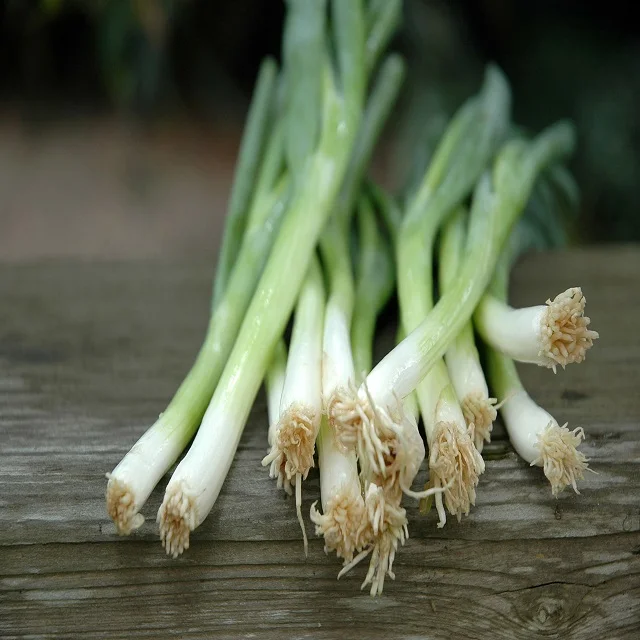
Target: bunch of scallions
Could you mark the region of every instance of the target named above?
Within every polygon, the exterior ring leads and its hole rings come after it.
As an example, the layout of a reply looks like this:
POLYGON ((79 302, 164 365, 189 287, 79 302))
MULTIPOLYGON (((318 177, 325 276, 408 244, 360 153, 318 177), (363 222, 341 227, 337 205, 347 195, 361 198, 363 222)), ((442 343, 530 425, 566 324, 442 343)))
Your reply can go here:
POLYGON ((320 468, 320 500, 312 504, 310 518, 328 553, 335 552, 343 565, 339 577, 367 558, 369 565, 363 585, 374 595, 382 593, 386 575, 393 578, 394 556, 409 534, 403 496, 419 500, 424 511, 435 502, 439 527, 470 513, 484 464, 481 454, 499 408, 514 448, 528 463, 542 467, 554 494, 582 478, 588 462, 578 449, 584 431, 561 426, 525 392, 513 361, 534 363, 552 369, 583 361, 598 334, 590 330, 582 291, 575 287, 534 308, 514 309, 507 304, 509 270, 525 249, 562 243, 565 213, 576 209, 576 186, 562 162, 573 151, 574 131, 564 121, 531 138, 511 123, 509 86, 499 68, 488 66, 480 91, 459 108, 442 134, 421 179, 397 200, 365 177, 373 151, 401 87, 404 68, 399 56, 383 52, 399 22, 402 0, 288 0, 280 68, 267 59, 260 68, 240 150, 215 277, 209 327, 196 361, 166 409, 107 477, 106 507, 120 534, 129 534, 143 524, 142 507, 159 481, 187 449, 168 482, 157 520, 166 552, 176 558, 188 548, 190 535, 211 512, 228 472, 253 403, 263 381, 268 401, 267 451, 263 463, 280 488, 293 495, 306 553, 307 537, 302 508, 302 485, 314 465, 320 468), (377 319, 397 287, 400 314, 397 346, 373 367, 373 348, 377 319), (421 490, 411 488, 428 450, 429 483, 421 490), (422 419, 427 448, 417 426, 422 419), (486 353, 483 367, 478 348, 486 353))

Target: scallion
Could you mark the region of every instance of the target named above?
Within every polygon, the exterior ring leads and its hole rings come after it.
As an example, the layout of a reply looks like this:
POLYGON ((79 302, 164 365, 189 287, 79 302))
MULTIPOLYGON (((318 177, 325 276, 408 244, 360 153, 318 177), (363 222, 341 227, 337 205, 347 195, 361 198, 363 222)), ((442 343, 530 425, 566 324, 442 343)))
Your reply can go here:
MULTIPOLYGON (((275 437, 280 418, 280 405, 285 381, 287 360, 287 350, 285 342, 281 338, 276 345, 273 352, 265 380, 269 423, 268 436, 269 451, 275 441, 275 437)), ((287 477, 284 468, 285 461, 283 460, 277 475, 277 487, 282 489, 289 495, 293 494, 290 481, 287 477)))
MULTIPOLYGON (((161 538, 169 554, 178 555, 188 546, 190 532, 202 523, 214 505, 231 464, 252 404, 264 377, 273 347, 282 334, 323 227, 335 203, 345 172, 361 117, 364 83, 356 81, 355 72, 363 73, 364 39, 362 32, 362 7, 359 1, 344 3, 334 0, 332 29, 335 34, 339 77, 343 93, 339 91, 326 48, 318 80, 322 89, 322 110, 316 145, 311 147, 296 169, 292 199, 233 348, 191 448, 176 469, 166 489, 164 499, 158 513, 161 538)), ((316 5, 318 0, 305 0, 289 4, 288 12, 307 11, 309 3, 316 5)), ((297 50, 289 52, 289 58, 314 54, 313 50, 307 51, 304 39, 298 39, 297 50)), ((299 91, 301 87, 291 82, 289 91, 299 91)), ((285 39, 289 36, 295 41, 298 34, 285 33, 285 39)), ((289 113, 291 118, 300 117, 299 113, 289 113)), ((289 134, 297 129, 289 126, 289 134)))
MULTIPOLYGON (((193 436, 199 425, 219 378, 278 230, 288 197, 288 179, 282 175, 282 134, 276 129, 272 130, 255 191, 249 211, 244 215, 240 204, 245 204, 248 187, 242 171, 249 171, 251 178, 249 185, 253 187, 253 163, 248 168, 242 163, 237 172, 230 207, 230 219, 227 223, 219 259, 221 275, 217 277, 211 315, 206 337, 194 364, 166 409, 108 476, 106 495, 107 510, 121 535, 127 535, 142 525, 144 518, 140 511, 156 484, 175 462, 193 436), (235 247, 240 244, 230 276, 225 275, 229 251, 226 246, 235 247)), ((254 154, 260 156, 260 141, 263 136, 265 113, 272 109, 275 79, 275 65, 268 61, 262 67, 242 149, 252 148, 254 154)))
MULTIPOLYGON (((544 409, 535 402, 524 389, 513 360, 490 346, 487 349, 487 359, 490 382, 495 393, 504 400, 500 411, 510 439, 517 453, 530 464, 542 467, 546 476, 550 483, 553 495, 557 495, 567 486, 571 486, 578 494, 577 481, 584 477, 584 473, 588 468, 588 459, 577 449, 584 438, 584 431, 579 427, 570 432, 566 423, 562 426, 544 409)), ((510 261, 506 257, 500 260, 492 285, 492 290, 497 299, 506 300, 508 275, 510 261)))
MULTIPOLYGON (((342 410, 351 417, 357 431, 363 431, 376 448, 369 458, 385 474, 385 466, 379 464, 379 452, 389 453, 388 443, 393 441, 387 434, 396 437, 402 433, 403 413, 399 400, 413 391, 440 360, 455 337, 470 318, 475 307, 488 283, 505 240, 517 218, 524 208, 536 177, 550 162, 570 152, 574 142, 573 128, 563 122, 544 132, 531 143, 520 140, 514 140, 506 144, 500 152, 494 165, 493 179, 487 174, 480 181, 475 189, 464 260, 452 286, 416 328, 374 368, 356 394, 344 398, 342 410)), ((451 385, 442 385, 437 393, 445 393, 457 402, 451 385)), ((401 437, 394 442, 396 452, 405 446, 401 437)), ((368 451, 362 451, 365 456, 371 455, 368 451)))
MULTIPOLYGON (((497 414, 496 399, 490 397, 486 380, 475 341, 472 323, 467 322, 445 353, 445 361, 450 379, 458 399, 467 425, 472 431, 472 439, 477 450, 481 452, 485 441, 489 442, 493 423, 497 414)), ((446 293, 454 279, 463 257, 466 229, 466 211, 461 207, 444 225, 441 235, 439 257, 439 282, 441 295, 446 293)))
POLYGON ((536 364, 556 371, 557 366, 564 368, 569 364, 583 362, 587 352, 593 345, 593 341, 599 337, 597 332, 589 329, 590 319, 584 315, 586 300, 580 287, 572 287, 556 296, 553 300, 548 299, 546 304, 516 309, 487 292, 483 297, 474 315, 475 324, 484 341, 502 353, 517 361, 536 364))

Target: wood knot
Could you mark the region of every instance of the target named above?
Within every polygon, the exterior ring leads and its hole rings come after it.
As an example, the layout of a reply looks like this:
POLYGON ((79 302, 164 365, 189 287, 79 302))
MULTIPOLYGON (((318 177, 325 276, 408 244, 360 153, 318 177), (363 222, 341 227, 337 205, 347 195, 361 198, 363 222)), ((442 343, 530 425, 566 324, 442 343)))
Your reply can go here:
POLYGON ((556 633, 566 630, 582 615, 581 602, 588 588, 582 585, 555 582, 550 584, 542 585, 520 592, 516 607, 524 627, 533 632, 547 632, 552 631, 556 633))
POLYGON ((556 621, 562 619, 563 615, 563 608, 562 604, 554 601, 547 601, 538 605, 537 619, 541 627, 546 627, 548 621, 550 626, 556 626, 556 621))

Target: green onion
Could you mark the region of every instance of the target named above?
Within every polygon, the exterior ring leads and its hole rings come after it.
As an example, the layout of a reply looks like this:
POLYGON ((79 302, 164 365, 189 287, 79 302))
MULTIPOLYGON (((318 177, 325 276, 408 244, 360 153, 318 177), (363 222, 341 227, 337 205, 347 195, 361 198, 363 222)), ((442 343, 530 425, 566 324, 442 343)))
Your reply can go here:
MULTIPOLYGON (((223 294, 213 306, 206 337, 194 364, 166 409, 110 474, 106 492, 107 511, 115 523, 120 534, 127 535, 142 525, 144 518, 139 512, 160 479, 174 463, 192 438, 204 414, 220 376, 279 228, 289 196, 288 179, 282 172, 282 132, 277 126, 272 132, 264 156, 256 190, 246 218, 246 227, 233 269, 223 294)), ((225 260, 227 242, 235 245, 238 218, 235 214, 231 216, 232 231, 225 232, 220 260, 225 260)), ((263 103, 265 90, 263 85, 258 93, 257 100, 263 103)), ((224 285, 224 279, 217 279, 218 290, 224 285)), ((238 174, 235 184, 243 184, 243 178, 238 174)), ((237 203, 239 195, 231 199, 237 203)), ((251 116, 256 117, 254 108, 251 116)))
MULTIPOLYGON (((492 67, 488 68, 482 93, 466 102, 453 120, 438 148, 421 186, 410 204, 397 237, 398 285, 402 323, 406 332, 413 330, 431 310, 433 303, 431 267, 435 234, 442 220, 466 197, 505 134, 508 126, 509 92, 501 73, 492 67)), ((457 515, 467 512, 470 501, 458 496, 474 498, 474 486, 483 467, 482 461, 469 438, 463 416, 450 384, 444 362, 438 362, 417 391, 430 449, 430 465, 436 489, 450 488, 444 493, 451 511, 457 515), (462 451, 456 460, 444 460, 445 453, 456 454, 462 451), (458 481, 451 486, 454 475, 443 477, 444 472, 454 474, 458 481)), ((408 489, 414 477, 394 469, 409 463, 415 476, 422 460, 417 457, 418 449, 402 442, 409 437, 412 444, 416 441, 417 428, 402 417, 402 410, 393 416, 386 411, 390 404, 372 407, 369 400, 368 414, 356 409, 345 392, 338 407, 349 416, 356 415, 360 418, 347 423, 351 429, 341 434, 344 443, 356 441, 361 466, 374 476, 396 475, 408 489), (405 448, 411 450, 413 455, 404 454, 405 448), (361 414, 368 416, 368 421, 360 419, 361 414)), ((439 491, 436 498, 443 525, 442 495, 439 491)), ((376 395, 369 383, 372 373, 367 380, 368 393, 375 399, 376 395)))
MULTIPOLYGON (((556 296, 554 300, 548 299, 546 304, 519 309, 512 308, 506 303, 505 290, 508 270, 498 270, 490 289, 481 299, 474 315, 474 322, 484 341, 505 355, 517 361, 531 363, 550 368, 555 372, 558 365, 565 367, 569 364, 582 362, 599 334, 589 328, 590 319, 584 315, 586 300, 579 287, 573 287, 556 296), (493 287, 497 289, 498 294, 492 291, 493 287)), ((568 215, 574 215, 578 201, 577 188, 571 177, 560 164, 550 166, 538 179, 522 220, 511 235, 506 258, 512 260, 529 246, 556 246, 564 244, 566 236, 563 226, 568 215)))
POLYGON ((335 425, 331 407, 331 397, 337 389, 355 384, 354 367, 350 335, 355 299, 354 284, 349 247, 349 227, 358 189, 383 125, 396 99, 404 74, 404 64, 398 56, 389 56, 383 64, 376 80, 356 139, 353 153, 338 200, 338 208, 321 237, 321 249, 324 266, 330 282, 330 295, 327 306, 324 345, 323 397, 329 416, 330 424, 335 425))
POLYGON ((597 332, 589 329, 590 319, 584 315, 586 300, 580 287, 572 287, 556 296, 553 300, 548 299, 546 304, 517 309, 511 307, 503 301, 490 294, 485 294, 479 304, 474 316, 476 326, 484 341, 500 352, 517 361, 531 363, 550 368, 555 372, 558 365, 564 368, 569 364, 583 362, 587 352, 593 345, 593 341, 599 337, 597 332))
POLYGON ((500 152, 493 167, 493 179, 487 174, 481 179, 475 190, 466 247, 466 257, 451 287, 421 323, 373 369, 355 396, 345 398, 344 409, 346 414, 360 416, 355 422, 357 430, 365 433, 374 451, 362 451, 384 475, 386 468, 379 461, 379 452, 389 451, 389 442, 394 443, 396 453, 405 448, 402 438, 403 411, 398 401, 413 391, 433 368, 437 368, 432 376, 438 384, 429 383, 429 393, 442 399, 442 403, 455 407, 457 399, 450 383, 442 384, 448 377, 440 360, 455 337, 467 322, 489 281, 502 246, 518 216, 522 213, 537 175, 552 161, 570 152, 574 142, 573 128, 563 123, 550 128, 530 143, 520 140, 509 141, 500 152))
MULTIPOLYGON (((489 397, 488 387, 475 342, 472 322, 467 322, 445 353, 445 360, 449 376, 458 399, 467 425, 473 431, 472 439, 477 450, 481 452, 485 441, 490 442, 490 434, 497 414, 495 398, 489 397)), ((463 258, 465 235, 466 211, 462 208, 447 221, 442 230, 439 255, 439 281, 441 294, 446 293, 454 280, 463 258)))
POLYGON ((310 518, 328 553, 335 553, 342 563, 338 579, 368 559, 368 568, 361 587, 381 595, 398 551, 410 535, 404 496, 419 500, 423 514, 436 504, 438 528, 470 512, 484 464, 480 453, 500 409, 515 450, 531 464, 542 467, 555 495, 582 479, 589 462, 579 450, 585 431, 561 426, 525 392, 513 359, 554 368, 582 360, 598 334, 590 329, 581 289, 573 288, 541 306, 513 310, 506 302, 511 262, 525 249, 563 245, 580 196, 572 177, 560 162, 574 148, 574 130, 567 123, 556 124, 531 141, 510 119, 510 88, 498 67, 488 65, 480 92, 463 104, 445 129, 442 117, 430 118, 422 136, 411 132, 413 167, 405 190, 392 196, 365 177, 377 141, 400 91, 405 63, 396 54, 379 61, 401 17, 402 0, 287 0, 280 74, 270 59, 261 66, 240 150, 215 277, 208 330, 195 363, 164 413, 108 476, 107 508, 120 533, 126 534, 143 524, 140 510, 157 482, 193 440, 169 481, 157 517, 165 552, 176 557, 189 547, 191 534, 212 511, 229 471, 260 384, 265 384, 268 410, 268 449, 262 463, 284 491, 294 497, 306 555, 309 543, 302 513, 302 483, 315 463, 319 465, 320 497, 310 507, 310 518), (397 282, 400 317, 395 348, 373 367, 375 327, 397 282), (501 405, 491 398, 475 342, 472 318, 488 346, 488 375, 501 405), (421 416, 429 449, 429 480, 422 491, 412 488, 426 452, 418 427, 421 416))
POLYGON ((335 422, 331 407, 331 398, 336 390, 355 383, 354 366, 350 335, 355 299, 354 284, 348 240, 349 225, 355 205, 357 192, 383 126, 396 99, 404 74, 404 64, 398 56, 390 55, 384 62, 374 85, 355 144, 353 154, 338 201, 338 209, 322 236, 321 247, 323 260, 329 279, 331 292, 327 307, 327 315, 325 324, 323 394, 331 425, 335 422))
MULTIPOLYGON (((505 400, 500 411, 511 442, 519 455, 532 465, 541 466, 551 485, 552 493, 556 495, 569 485, 578 493, 577 481, 584 477, 584 473, 588 468, 588 459, 577 449, 584 438, 584 431, 579 427, 570 432, 566 423, 562 426, 530 397, 521 383, 514 361, 491 347, 487 347, 487 361, 489 376, 494 393, 505 400)), ((497 268, 493 283, 492 290, 498 299, 506 300, 509 265, 509 259, 502 259, 497 268)))
MULTIPOLYGON (((374 335, 377 317, 391 296, 395 281, 394 266, 390 248, 385 242, 377 223, 371 200, 365 194, 360 199, 357 215, 359 251, 356 278, 355 305, 351 334, 355 370, 363 380, 372 368, 374 335)), ((393 206, 387 202, 385 206, 393 206)))
MULTIPOLYGON (((274 349, 265 380, 267 395, 269 425, 268 436, 269 452, 274 443, 276 436, 276 432, 280 419, 280 406, 285 379, 287 360, 287 348, 283 339, 279 340, 274 349)), ((284 471, 284 460, 277 474, 277 487, 283 489, 288 495, 292 494, 291 484, 284 471)))
POLYGON ((313 456, 322 413, 322 390, 323 326, 325 303, 325 295, 322 272, 317 259, 313 259, 302 287, 297 303, 283 389, 281 395, 279 420, 272 438, 271 452, 262 460, 263 466, 270 465, 270 476, 278 479, 283 470, 288 483, 295 484, 296 496, 296 508, 303 535, 305 554, 308 546, 305 528, 301 512, 301 483, 314 465, 313 456))
MULTIPOLYGON (((323 390, 328 417, 323 423, 318 442, 321 487, 322 515, 313 504, 310 517, 316 526, 316 534, 325 536, 325 552, 335 551, 337 556, 343 559, 345 567, 340 576, 371 554, 370 572, 363 586, 373 581, 372 593, 381 590, 388 567, 384 564, 387 556, 381 548, 392 533, 385 524, 381 531, 377 522, 387 506, 381 501, 382 495, 374 486, 367 493, 369 497, 366 504, 362 497, 355 449, 341 445, 335 435, 337 425, 332 413, 332 402, 337 389, 354 386, 354 363, 349 336, 349 321, 354 302, 353 282, 345 233, 338 244, 323 246, 323 253, 333 291, 327 310, 325 325, 323 372, 323 390), (372 503, 374 498, 383 511, 378 511, 372 503), (355 561, 353 554, 360 551, 355 561)), ((393 274, 391 258, 381 241, 372 207, 367 196, 362 194, 358 204, 358 226, 362 233, 360 237, 360 259, 358 267, 358 286, 355 299, 356 305, 352 330, 357 332, 354 347, 358 349, 359 366, 370 368, 373 335, 377 313, 391 293, 393 282, 393 274), (383 273, 375 271, 379 267, 386 269, 383 273)), ((406 513, 401 509, 400 534, 405 531, 406 513)))
MULTIPOLYGON (((353 280, 347 233, 356 188, 368 163, 377 137, 396 97, 403 74, 403 63, 395 56, 390 56, 383 65, 374 87, 355 142, 354 149, 337 202, 337 207, 322 236, 320 243, 325 271, 328 277, 330 292, 325 311, 322 351, 322 385, 323 407, 327 408, 330 417, 330 399, 335 387, 354 384, 354 369, 350 338, 350 329, 354 300, 353 280)), ((365 507, 359 494, 357 462, 354 454, 335 447, 333 440, 325 438, 321 456, 325 461, 321 463, 321 486, 325 488, 322 497, 324 516, 312 507, 311 517, 316 526, 316 532, 325 536, 325 548, 329 551, 335 550, 339 557, 350 558, 356 547, 361 515, 365 507), (337 527, 337 519, 345 525, 337 527), (339 535, 347 536, 340 541, 339 535)), ((273 447, 265 462, 271 462, 271 475, 280 478, 282 474, 276 471, 278 454, 273 447)), ((299 496, 300 473, 296 477, 296 495, 299 496)), ((309 451, 313 456, 313 441, 309 451)))
POLYGON ((268 131, 273 109, 277 70, 275 63, 270 59, 266 59, 261 66, 256 84, 255 94, 250 107, 242 139, 233 181, 218 260, 215 273, 212 301, 214 309, 221 298, 225 290, 242 241, 251 198, 254 188, 254 181, 260 165, 262 150, 268 131))
POLYGON ((312 504, 310 517, 315 526, 316 535, 324 536, 324 548, 326 553, 336 552, 337 557, 343 559, 345 564, 351 563, 355 552, 359 550, 367 540, 364 536, 367 521, 364 502, 361 492, 356 456, 354 450, 346 450, 339 446, 333 434, 333 430, 325 416, 322 420, 317 441, 318 459, 320 478, 322 513, 316 508, 317 501, 312 504))
MULTIPOLYGON (((360 118, 359 107, 361 100, 351 85, 346 95, 339 94, 327 56, 322 69, 322 116, 317 145, 302 164, 296 179, 291 202, 231 353, 192 446, 176 469, 168 485, 158 515, 161 538, 169 554, 178 555, 188 546, 190 532, 202 523, 214 505, 231 464, 252 404, 265 374, 273 347, 282 334, 293 307, 322 229, 335 203, 353 145, 360 118)), ((335 1, 333 26, 337 36, 340 74, 349 66, 348 78, 354 73, 348 61, 363 56, 364 42, 358 38, 358 29, 347 37, 340 22, 353 23, 352 11, 358 21, 362 21, 362 3, 351 1, 346 11, 335 1)), ((303 10, 306 1, 289 4, 289 11, 303 10)), ((300 46, 299 56, 312 54, 300 46)), ((300 90, 292 82, 290 91, 300 90)))
MULTIPOLYGON (((347 386, 354 383, 354 369, 350 338, 350 329, 354 300, 354 287, 348 241, 348 232, 355 196, 383 125, 397 96, 404 72, 402 60, 396 56, 389 56, 382 65, 363 116, 333 215, 323 233, 320 243, 324 267, 329 283, 329 292, 324 321, 322 381, 323 406, 328 409, 333 390, 339 386, 347 386)), ((362 500, 354 497, 359 494, 357 462, 354 454, 332 446, 332 441, 325 439, 321 454, 325 461, 321 471, 323 494, 323 516, 313 507, 311 516, 317 532, 325 536, 325 549, 336 551, 339 557, 348 558, 357 546, 360 513, 365 509, 362 500), (336 529, 336 517, 346 526, 336 529), (345 507, 354 512, 351 516, 345 515, 345 507), (346 537, 339 541, 339 533, 346 537)), ((273 449, 265 461, 272 461, 271 476, 277 475, 279 482, 282 474, 276 471, 278 453, 273 449)), ((300 476, 296 476, 297 508, 299 513, 300 476)), ((349 59, 345 59, 345 67, 351 69, 349 59)))

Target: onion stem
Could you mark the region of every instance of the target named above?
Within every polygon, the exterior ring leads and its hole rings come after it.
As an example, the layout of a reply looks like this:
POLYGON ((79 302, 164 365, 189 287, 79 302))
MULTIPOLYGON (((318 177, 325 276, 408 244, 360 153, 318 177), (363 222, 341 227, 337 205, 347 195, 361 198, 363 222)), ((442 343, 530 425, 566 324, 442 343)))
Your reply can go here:
MULTIPOLYGON (((168 485, 158 515, 161 537, 167 552, 175 556, 188 548, 190 532, 203 522, 214 504, 230 467, 251 407, 265 373, 273 348, 283 332, 310 263, 321 232, 338 196, 361 116, 360 106, 364 96, 359 96, 353 83, 349 84, 347 94, 340 94, 326 54, 318 80, 322 87, 322 111, 317 146, 296 167, 292 199, 281 228, 245 316, 237 338, 192 446, 176 469, 168 485)), ((350 2, 346 8, 335 2, 332 27, 336 36, 339 77, 353 78, 353 69, 349 66, 364 50, 364 37, 357 27, 346 34, 345 26, 355 27, 362 22, 361 2, 350 2)), ((303 37, 297 39, 297 50, 291 50, 284 60, 315 54, 313 48, 308 49, 303 37)), ((308 11, 304 5, 315 0, 289 4, 288 12, 308 11)), ((290 25, 302 24, 305 30, 310 26, 291 17, 290 25)), ((300 91, 301 87, 292 82, 287 85, 290 91, 300 91)), ((284 37, 296 42, 296 34, 286 32, 284 37)), ((289 136, 294 129, 290 125, 286 130, 289 136)), ((290 118, 299 117, 297 113, 290 112, 290 118)), ((285 76, 289 71, 285 63, 285 76)))
MULTIPOLYGON (((510 439, 517 453, 526 461, 532 465, 541 466, 551 485, 553 495, 557 495, 566 487, 571 485, 578 494, 577 481, 584 477, 584 473, 588 469, 588 459, 577 449, 584 438, 584 431, 579 427, 570 432, 566 423, 562 426, 545 410, 532 399, 523 387, 514 361, 489 345, 487 349, 487 361, 489 376, 494 392, 504 400, 500 411, 510 439)), ((508 280, 511 261, 518 254, 518 247, 510 247, 511 254, 504 253, 497 266, 491 286, 492 293, 498 300, 506 300, 508 293, 508 280)))
MULTIPOLYGON (((472 430, 471 438, 477 450, 481 452, 485 441, 489 442, 494 420, 497 414, 496 399, 489 397, 488 387, 475 342, 472 322, 468 321, 463 327, 445 354, 445 361, 450 379, 461 407, 467 427, 472 430)), ((465 237, 466 211, 461 207, 444 225, 441 236, 439 256, 439 281, 441 294, 445 294, 454 279, 463 257, 465 237)))

